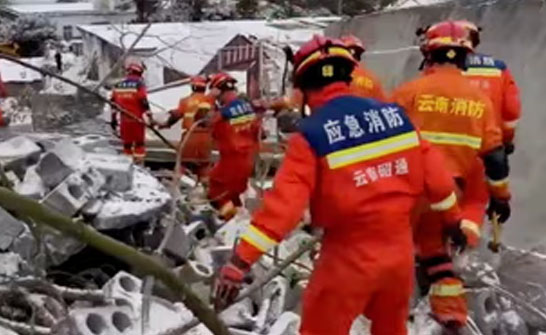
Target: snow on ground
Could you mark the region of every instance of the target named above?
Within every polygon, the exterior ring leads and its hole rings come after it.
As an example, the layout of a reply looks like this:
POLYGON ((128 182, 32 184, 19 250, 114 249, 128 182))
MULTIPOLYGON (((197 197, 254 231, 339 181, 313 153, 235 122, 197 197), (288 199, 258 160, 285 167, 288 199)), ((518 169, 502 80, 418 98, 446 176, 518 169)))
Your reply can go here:
POLYGON ((387 10, 392 9, 408 8, 412 7, 421 6, 426 6, 438 4, 453 1, 451 0, 398 0, 398 1, 391 5, 387 7, 387 10))
MULTIPOLYGON (((38 81, 42 80, 42 76, 40 73, 4 59, 0 59, 0 72, 2 79, 4 83, 12 82, 23 83, 29 83, 34 81, 38 81)), ((40 67, 43 65, 44 58, 40 57, 36 57, 34 58, 25 58, 21 60, 35 66, 40 67)))
POLYGON ((12 2, 7 7, 11 10, 23 14, 31 14, 62 13, 87 12, 94 11, 93 3, 89 2, 60 3, 26 4, 17 4, 17 2, 12 2))

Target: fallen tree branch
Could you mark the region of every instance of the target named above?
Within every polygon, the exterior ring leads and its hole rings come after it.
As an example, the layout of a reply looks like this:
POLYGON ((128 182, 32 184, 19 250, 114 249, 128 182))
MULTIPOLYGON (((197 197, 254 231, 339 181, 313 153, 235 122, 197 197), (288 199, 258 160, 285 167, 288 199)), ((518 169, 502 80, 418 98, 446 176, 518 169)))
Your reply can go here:
POLYGON ((33 292, 44 293, 51 296, 68 300, 83 300, 95 302, 105 302, 106 300, 103 290, 78 289, 60 286, 34 278, 28 277, 26 278, 15 279, 9 282, 14 285, 23 287, 33 292))
POLYGON ((146 275, 154 276, 162 281, 209 330, 216 335, 229 335, 229 331, 213 310, 203 303, 187 285, 171 271, 160 264, 153 257, 140 253, 135 249, 114 239, 100 233, 88 226, 47 208, 35 201, 17 194, 5 188, 0 187, 0 206, 8 210, 18 213, 22 213, 31 218, 37 223, 49 226, 68 236, 75 238, 103 252, 123 261, 137 269, 146 275))
POLYGON ((2 326, 10 329, 21 335, 51 335, 51 329, 49 328, 37 326, 31 326, 24 323, 17 322, 13 321, 0 317, 0 326, 2 326))
POLYGON ((42 74, 46 76, 50 76, 75 87, 91 95, 96 97, 100 100, 126 116, 144 125, 149 129, 168 147, 172 149, 176 150, 176 147, 170 142, 156 129, 151 125, 148 124, 143 120, 130 113, 115 103, 104 97, 98 93, 86 87, 67 78, 38 67, 16 58, 5 54, 0 54, 0 59, 4 59, 22 66, 33 70, 42 74))

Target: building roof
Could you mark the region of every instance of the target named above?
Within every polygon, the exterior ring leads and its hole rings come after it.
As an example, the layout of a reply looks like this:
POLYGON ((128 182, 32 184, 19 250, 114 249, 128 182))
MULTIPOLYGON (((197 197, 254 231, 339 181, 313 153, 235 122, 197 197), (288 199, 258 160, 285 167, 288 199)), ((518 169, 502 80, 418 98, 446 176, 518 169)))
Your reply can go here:
MULTIPOLYGON (((306 41, 314 34, 321 33, 328 24, 339 19, 334 17, 326 18, 306 18, 274 21, 256 20, 226 21, 179 23, 158 23, 152 24, 145 36, 136 44, 135 51, 150 52, 166 66, 189 75, 196 75, 203 69, 219 50, 237 35, 264 39, 272 43, 296 46, 300 45, 306 41)), ((125 47, 130 46, 145 26, 144 24, 134 24, 130 25, 84 25, 78 27, 83 33, 93 35, 120 48, 122 40, 125 47)))
MULTIPOLYGON (((4 83, 14 82, 19 83, 28 83, 42 80, 42 76, 40 73, 4 59, 0 59, 0 75, 4 83)), ((41 67, 43 63, 43 57, 37 57, 33 58, 22 59, 26 62, 36 66, 41 67)))
POLYGON ((95 11, 93 3, 89 2, 76 2, 74 3, 50 3, 28 4, 9 4, 8 8, 15 12, 22 14, 36 14, 59 13, 89 12, 95 11))

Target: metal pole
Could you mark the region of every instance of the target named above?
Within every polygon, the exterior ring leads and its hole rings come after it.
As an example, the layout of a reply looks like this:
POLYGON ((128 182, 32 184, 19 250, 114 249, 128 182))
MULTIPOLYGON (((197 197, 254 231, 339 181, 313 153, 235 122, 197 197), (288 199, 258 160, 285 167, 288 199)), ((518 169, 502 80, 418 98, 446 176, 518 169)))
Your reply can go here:
POLYGON ((339 16, 342 16, 343 14, 343 0, 338 0, 338 11, 337 11, 339 16))

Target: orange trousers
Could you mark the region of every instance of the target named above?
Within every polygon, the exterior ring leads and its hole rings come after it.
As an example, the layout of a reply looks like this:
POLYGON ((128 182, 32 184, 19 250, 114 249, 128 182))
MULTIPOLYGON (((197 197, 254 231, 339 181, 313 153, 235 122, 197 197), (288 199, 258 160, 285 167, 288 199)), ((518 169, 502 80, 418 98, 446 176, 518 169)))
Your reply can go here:
POLYGON ((247 152, 233 152, 229 154, 222 154, 220 159, 210 172, 209 177, 209 188, 208 197, 211 201, 214 207, 220 208, 231 201, 237 208, 242 205, 240 195, 246 191, 249 180, 253 172, 254 164, 254 150, 247 152))
POLYGON ((137 122, 129 120, 122 120, 120 127, 120 136, 123 143, 123 150, 124 154, 131 156, 136 160, 143 160, 146 154, 145 141, 145 132, 146 128, 144 124, 137 122))
MULTIPOLYGON (((356 317, 363 313, 372 322, 371 335, 407 335, 406 324, 409 311, 409 303, 413 289, 414 267, 414 260, 409 219, 405 218, 402 222, 408 222, 405 231, 395 231, 390 235, 365 230, 365 224, 360 225, 360 231, 326 231, 323 240, 321 252, 308 286, 304 294, 302 322, 300 331, 302 335, 348 335, 352 324, 356 317)), ((388 220, 384 219, 384 228, 397 225, 392 217, 388 220)))
MULTIPOLYGON (((205 177, 208 173, 210 163, 210 159, 213 143, 212 137, 209 129, 195 129, 188 139, 183 150, 181 159, 184 166, 201 178, 205 177)), ((181 142, 182 143, 184 141, 184 137, 181 142)))

